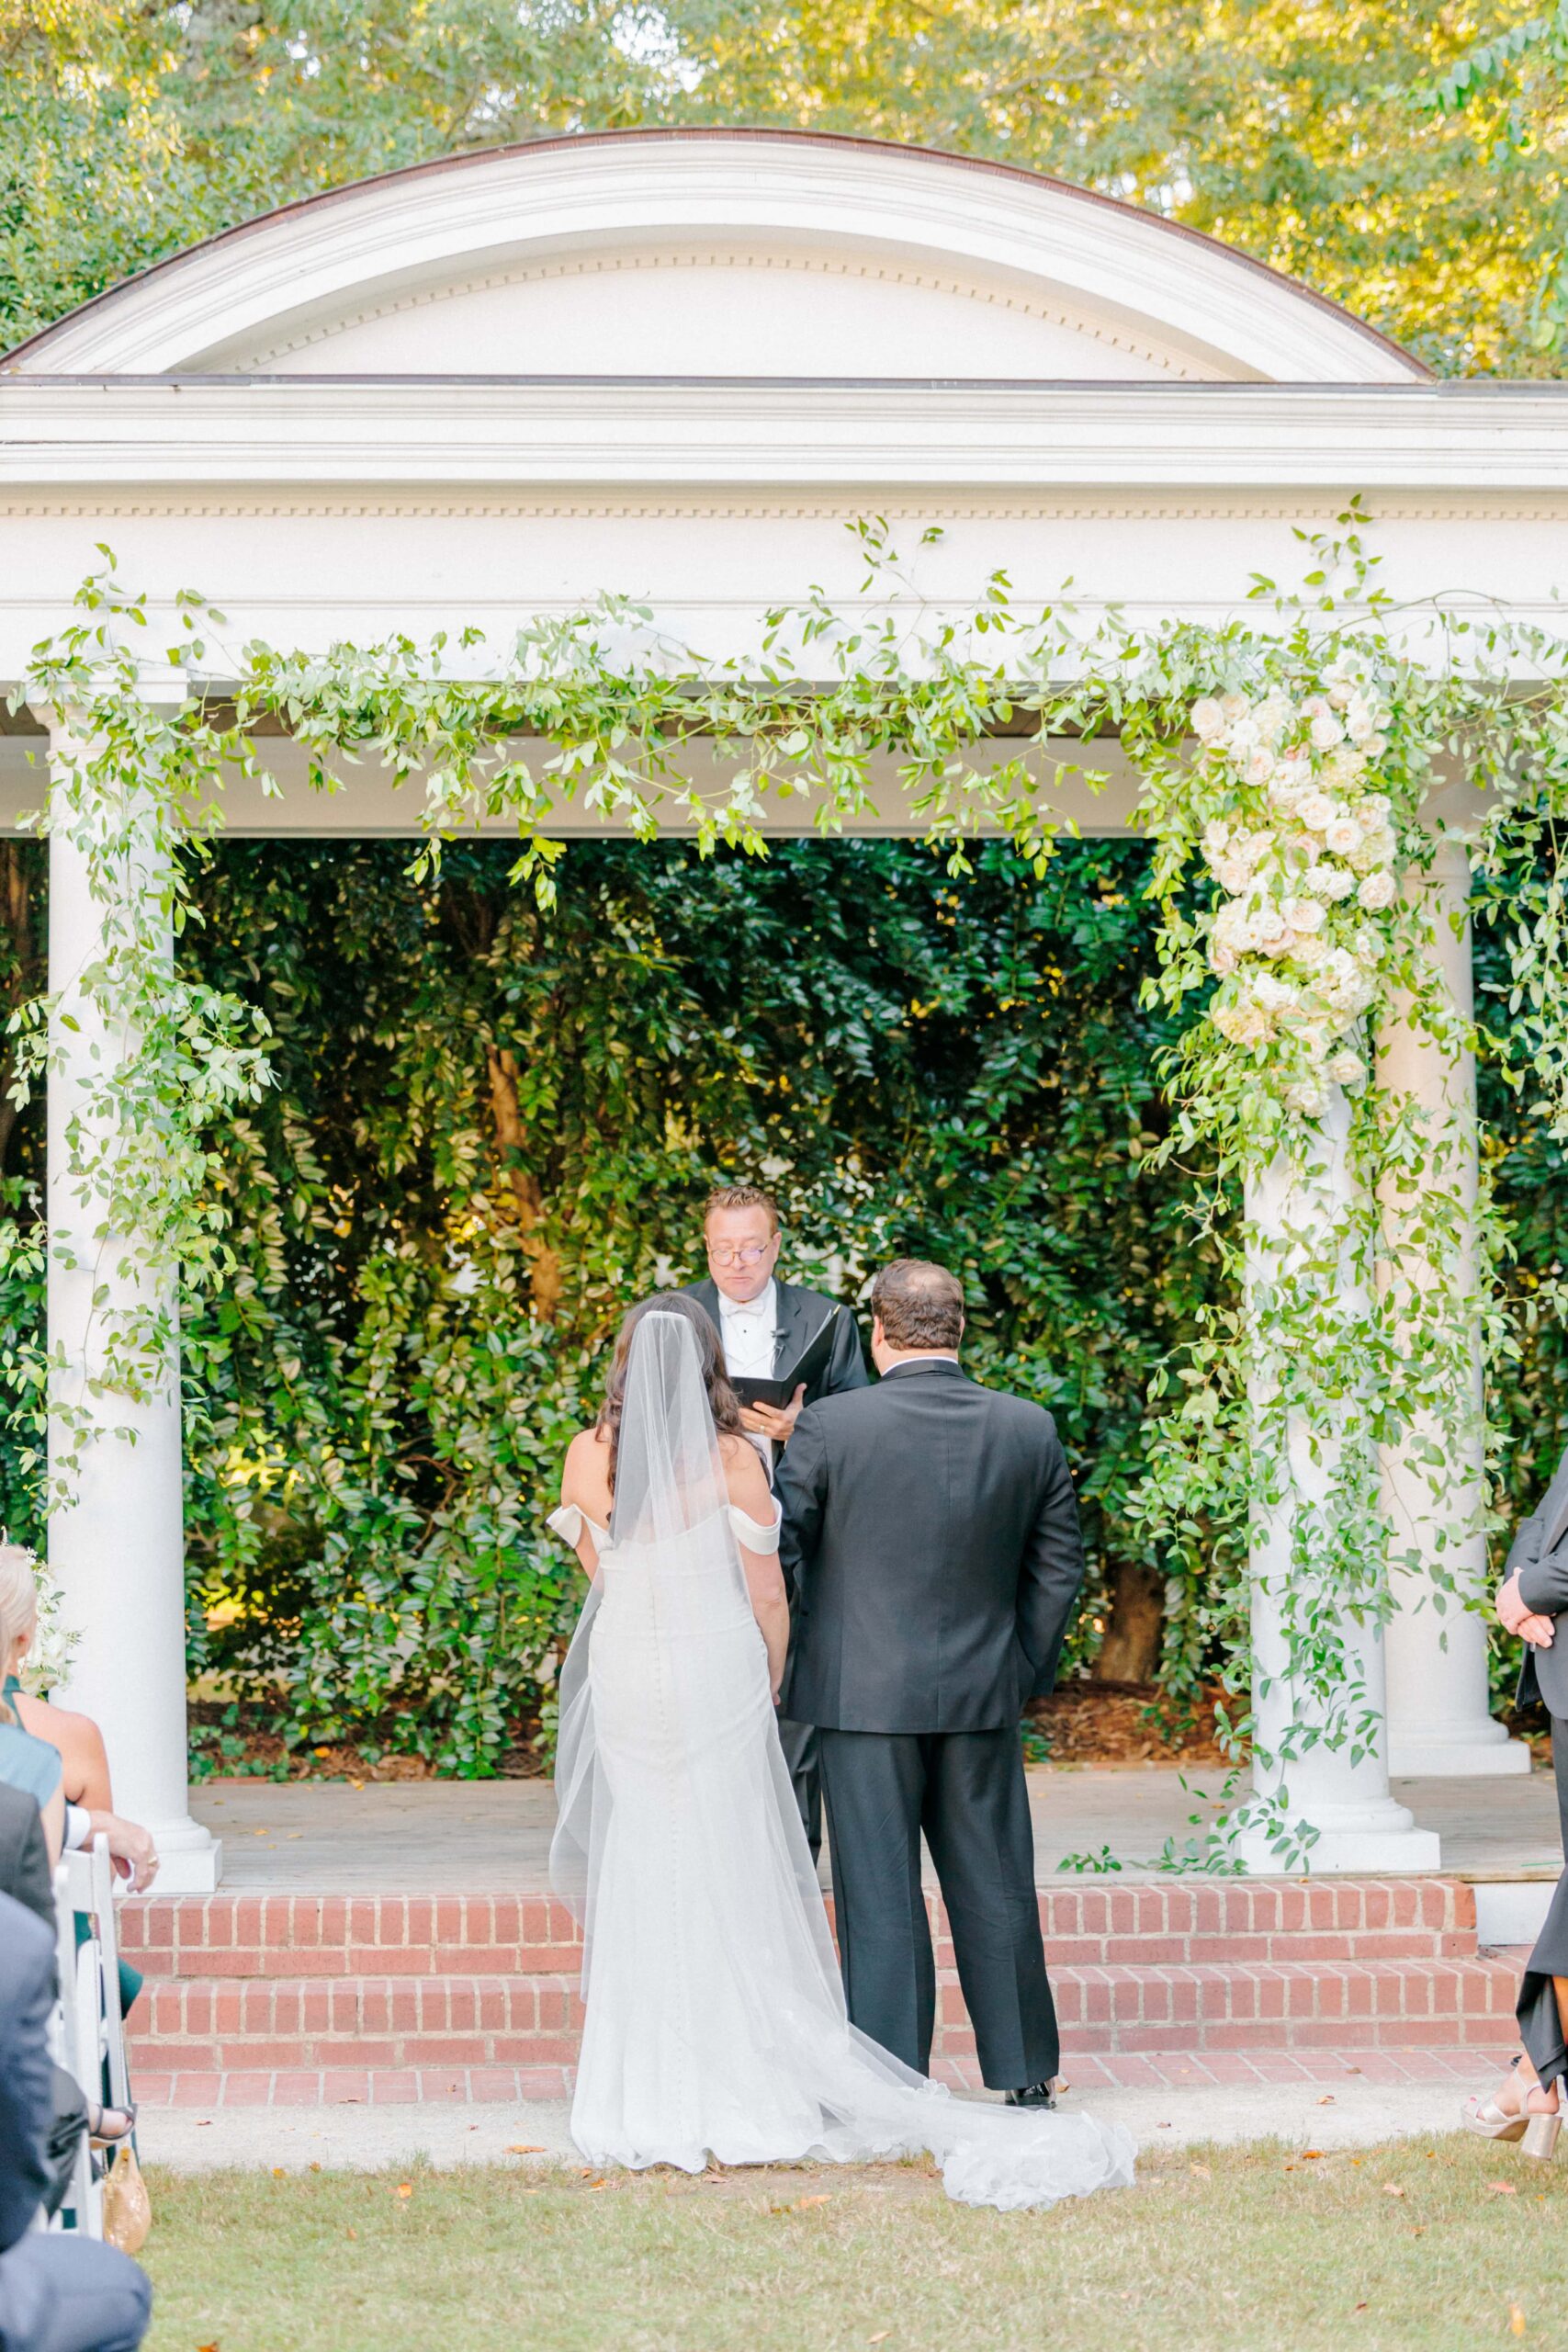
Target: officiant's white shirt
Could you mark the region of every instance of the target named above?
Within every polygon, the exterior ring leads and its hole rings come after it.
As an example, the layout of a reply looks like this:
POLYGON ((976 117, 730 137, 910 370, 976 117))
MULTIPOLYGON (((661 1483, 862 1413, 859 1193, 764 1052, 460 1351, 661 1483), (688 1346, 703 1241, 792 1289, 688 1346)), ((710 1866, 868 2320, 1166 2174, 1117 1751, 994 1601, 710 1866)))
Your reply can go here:
MULTIPOLYGON (((764 1292, 752 1301, 736 1302, 719 1293, 722 1345, 726 1368, 731 1375, 764 1379, 773 1375, 777 1336, 778 1305, 776 1283, 771 1279, 764 1292)), ((747 1432, 761 1456, 771 1476, 774 1450, 768 1438, 747 1432)))

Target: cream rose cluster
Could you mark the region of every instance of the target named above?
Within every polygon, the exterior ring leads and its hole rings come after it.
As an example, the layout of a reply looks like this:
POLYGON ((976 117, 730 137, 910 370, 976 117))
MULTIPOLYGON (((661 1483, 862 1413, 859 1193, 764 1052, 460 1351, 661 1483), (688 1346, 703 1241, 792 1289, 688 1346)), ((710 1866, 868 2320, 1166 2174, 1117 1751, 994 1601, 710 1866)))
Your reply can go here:
POLYGON ((1202 836, 1202 856, 1225 896, 1208 922, 1207 958, 1221 981, 1208 1015, 1227 1040, 1247 1046, 1270 1046, 1287 1106, 1312 1116, 1325 1108, 1331 1085, 1356 1086, 1367 1074, 1354 1038, 1372 999, 1384 941, 1374 917, 1395 899, 1397 843, 1389 797, 1376 788, 1376 763, 1387 749, 1386 714, 1371 686, 1345 669, 1329 672, 1321 691, 1298 698, 1275 686, 1258 697, 1240 693, 1198 700, 1190 721, 1230 814, 1209 822, 1202 836))

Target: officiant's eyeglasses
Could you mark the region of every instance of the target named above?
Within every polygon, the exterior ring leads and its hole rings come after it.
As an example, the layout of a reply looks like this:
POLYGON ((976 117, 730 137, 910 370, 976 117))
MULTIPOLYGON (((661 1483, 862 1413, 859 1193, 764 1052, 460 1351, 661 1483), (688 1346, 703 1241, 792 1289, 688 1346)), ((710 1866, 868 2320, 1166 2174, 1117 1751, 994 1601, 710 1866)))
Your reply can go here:
POLYGON ((735 1264, 749 1265, 758 1263, 765 1255, 773 1243, 771 1238, 768 1242, 739 1245, 722 1244, 707 1246, 707 1254, 711 1262, 725 1267, 735 1264))

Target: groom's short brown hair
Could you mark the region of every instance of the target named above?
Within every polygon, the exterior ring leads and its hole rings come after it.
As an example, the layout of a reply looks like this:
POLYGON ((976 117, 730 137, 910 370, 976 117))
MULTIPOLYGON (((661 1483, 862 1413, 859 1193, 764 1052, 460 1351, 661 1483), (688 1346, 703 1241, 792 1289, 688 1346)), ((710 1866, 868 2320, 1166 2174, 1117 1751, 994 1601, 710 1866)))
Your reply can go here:
POLYGON ((930 1261, 897 1260, 880 1270, 873 1284, 869 1305, 889 1345, 902 1350, 957 1350, 964 1327, 964 1291, 957 1278, 948 1270, 930 1261))

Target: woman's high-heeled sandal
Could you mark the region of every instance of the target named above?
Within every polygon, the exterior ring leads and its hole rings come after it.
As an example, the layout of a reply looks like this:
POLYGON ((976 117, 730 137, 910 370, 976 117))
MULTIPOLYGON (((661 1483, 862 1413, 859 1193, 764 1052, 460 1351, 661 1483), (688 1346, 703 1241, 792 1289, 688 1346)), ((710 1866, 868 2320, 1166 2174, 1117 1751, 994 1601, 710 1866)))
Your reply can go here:
POLYGON ((1472 2098, 1465 2102, 1461 2109, 1461 2124, 1466 2131, 1489 2140, 1499 2142, 1517 2142, 1526 2139, 1530 2119, 1519 2110, 1510 2113, 1500 2109, 1494 2100, 1472 2098))
POLYGON ((1562 2111, 1542 2109, 1528 2115, 1521 2143, 1521 2154, 1540 2161, 1549 2161, 1554 2156, 1562 2121, 1562 2111))
POLYGON ((89 2110, 88 2126, 89 2139, 95 2146, 114 2147, 130 2143, 134 2132, 137 2120, 137 2107, 133 2101, 122 2108, 96 2104, 89 2110), (110 2118, 114 2119, 117 2128, 110 2130, 105 2127, 110 2118))

